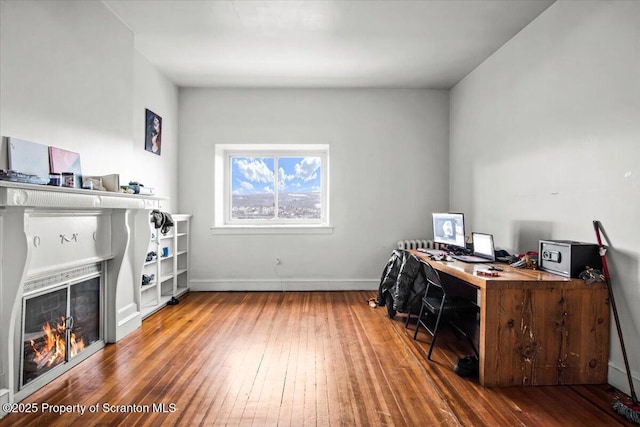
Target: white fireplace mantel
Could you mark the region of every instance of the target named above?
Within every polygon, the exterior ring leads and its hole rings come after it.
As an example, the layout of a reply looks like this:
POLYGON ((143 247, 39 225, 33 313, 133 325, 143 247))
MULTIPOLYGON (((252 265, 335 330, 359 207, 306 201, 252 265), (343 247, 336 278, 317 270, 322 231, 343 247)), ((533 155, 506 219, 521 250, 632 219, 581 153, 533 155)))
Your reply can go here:
POLYGON ((72 188, 25 184, 6 181, 0 181, 0 207, 23 207, 46 208, 81 209, 108 209, 112 208, 123 209, 158 209, 163 198, 102 191, 84 190, 72 188))
POLYGON ((106 266, 104 336, 106 342, 114 342, 141 326, 141 319, 137 291, 150 236, 149 213, 152 209, 161 209, 162 198, 119 193, 37 185, 0 181, 0 326, 0 388, 0 401, 6 400, 3 389, 8 390, 8 401, 15 402, 25 397, 17 385, 20 339, 19 335, 24 285, 26 281, 90 263, 104 262, 106 266))

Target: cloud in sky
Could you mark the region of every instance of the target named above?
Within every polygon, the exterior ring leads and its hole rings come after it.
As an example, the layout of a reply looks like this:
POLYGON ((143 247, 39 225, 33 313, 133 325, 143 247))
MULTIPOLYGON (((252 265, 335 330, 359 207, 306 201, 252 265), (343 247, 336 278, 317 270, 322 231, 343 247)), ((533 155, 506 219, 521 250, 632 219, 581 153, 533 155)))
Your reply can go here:
POLYGON ((276 184, 278 191, 285 192, 295 191, 300 192, 318 192, 320 187, 321 165, 321 157, 278 157, 276 162, 276 158, 272 157, 255 158, 251 157, 234 157, 232 161, 232 193, 237 194, 266 193, 274 193, 276 184), (273 180, 277 177, 277 183, 273 180))
POLYGON ((305 182, 312 180, 317 178, 317 170, 321 167, 321 162, 319 157, 304 157, 301 162, 295 165, 295 175, 300 178, 305 182))
POLYGON ((254 182, 268 183, 273 181, 273 170, 265 163, 264 159, 258 158, 235 158, 234 163, 238 171, 247 181, 254 182))
POLYGON ((280 167, 279 170, 278 177, 278 181, 279 189, 282 190, 286 188, 286 183, 294 179, 295 175, 291 174, 287 174, 284 169, 284 168, 280 167))

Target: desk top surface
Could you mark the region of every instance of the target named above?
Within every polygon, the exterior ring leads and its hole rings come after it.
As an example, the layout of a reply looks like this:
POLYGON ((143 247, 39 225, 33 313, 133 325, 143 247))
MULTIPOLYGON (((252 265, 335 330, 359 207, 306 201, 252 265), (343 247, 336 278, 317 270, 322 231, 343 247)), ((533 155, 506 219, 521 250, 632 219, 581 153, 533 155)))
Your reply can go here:
POLYGON ((598 288, 605 288, 605 282, 599 282, 587 285, 582 279, 567 278, 562 276, 538 270, 522 269, 515 268, 503 263, 496 263, 503 271, 496 272, 499 276, 485 276, 480 273, 494 263, 483 263, 477 264, 460 261, 439 261, 431 260, 428 255, 411 249, 412 254, 430 264, 437 270, 465 281, 479 288, 507 288, 516 287, 555 288, 560 287, 568 289, 589 287, 598 288))

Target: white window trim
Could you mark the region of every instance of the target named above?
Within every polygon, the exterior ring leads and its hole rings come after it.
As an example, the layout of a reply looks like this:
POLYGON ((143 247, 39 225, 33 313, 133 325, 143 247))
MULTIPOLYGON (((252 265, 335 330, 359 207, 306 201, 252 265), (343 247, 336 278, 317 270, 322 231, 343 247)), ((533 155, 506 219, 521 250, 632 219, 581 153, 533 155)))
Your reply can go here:
POLYGON ((214 173, 214 222, 211 228, 212 234, 321 234, 332 233, 333 229, 330 223, 329 184, 329 144, 215 144, 214 173), (322 157, 323 168, 321 178, 322 193, 321 198, 323 207, 321 221, 297 220, 268 220, 252 222, 241 220, 232 221, 230 217, 231 195, 229 180, 230 175, 229 160, 231 156, 269 157, 274 156, 315 156, 322 157))

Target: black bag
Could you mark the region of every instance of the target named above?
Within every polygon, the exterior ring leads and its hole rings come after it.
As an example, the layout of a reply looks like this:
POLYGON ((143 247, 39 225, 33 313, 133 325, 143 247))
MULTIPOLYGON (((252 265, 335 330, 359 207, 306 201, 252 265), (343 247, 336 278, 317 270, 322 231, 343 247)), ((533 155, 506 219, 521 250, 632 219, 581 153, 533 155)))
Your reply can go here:
POLYGON ((464 377, 477 377, 479 373, 479 361, 477 357, 471 355, 459 359, 455 365, 454 370, 459 376, 464 377))

